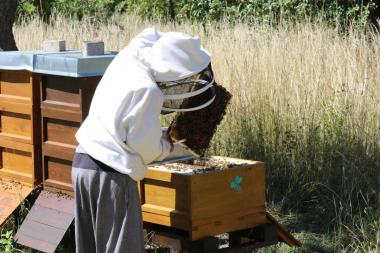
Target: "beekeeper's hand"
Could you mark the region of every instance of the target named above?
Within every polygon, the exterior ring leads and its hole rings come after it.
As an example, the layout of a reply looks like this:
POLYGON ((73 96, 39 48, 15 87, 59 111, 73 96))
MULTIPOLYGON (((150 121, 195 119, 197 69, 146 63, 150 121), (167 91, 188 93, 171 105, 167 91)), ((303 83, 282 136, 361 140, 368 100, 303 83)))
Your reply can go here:
POLYGON ((165 140, 170 144, 170 148, 169 152, 172 153, 174 150, 174 142, 171 137, 169 133, 168 134, 168 129, 169 128, 165 127, 163 128, 162 129, 162 135, 165 140))
POLYGON ((167 131, 166 133, 166 138, 170 144, 170 152, 171 154, 174 150, 174 143, 171 137, 170 138, 170 133, 169 135, 167 131))

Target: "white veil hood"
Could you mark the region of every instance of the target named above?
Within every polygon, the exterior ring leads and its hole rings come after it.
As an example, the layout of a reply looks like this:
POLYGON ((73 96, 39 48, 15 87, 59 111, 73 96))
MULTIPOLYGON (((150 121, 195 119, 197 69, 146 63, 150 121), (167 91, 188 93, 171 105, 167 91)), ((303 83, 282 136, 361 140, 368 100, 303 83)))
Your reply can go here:
POLYGON ((149 37, 152 39, 150 43, 144 43, 146 47, 140 47, 136 55, 135 53, 135 58, 149 68, 154 78, 158 82, 174 81, 189 77, 198 73, 205 69, 211 63, 211 54, 201 46, 201 41, 199 37, 192 37, 186 34, 177 32, 170 32, 164 33, 158 32, 153 28, 147 28, 143 33, 145 38, 149 37), (150 32, 156 36, 147 36, 150 32))

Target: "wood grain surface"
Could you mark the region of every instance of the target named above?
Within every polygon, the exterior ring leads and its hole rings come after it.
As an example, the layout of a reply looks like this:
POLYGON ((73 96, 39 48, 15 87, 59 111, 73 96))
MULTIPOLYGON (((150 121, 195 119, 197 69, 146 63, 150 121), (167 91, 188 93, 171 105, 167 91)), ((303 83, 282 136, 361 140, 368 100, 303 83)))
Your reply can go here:
POLYGON ((29 104, 33 104, 33 96, 38 94, 33 94, 33 88, 32 73, 27 71, 6 71, 2 70, 0 73, 0 97, 9 98, 14 102, 24 103, 29 104))
POLYGON ((20 204, 31 192, 34 188, 17 183, 5 180, 0 180, 0 225, 2 225, 5 221, 16 209, 20 204))
POLYGON ((245 229, 266 223, 265 206, 265 170, 263 162, 259 162, 219 157, 232 163, 238 163, 242 164, 234 167, 202 173, 187 174, 166 170, 157 169, 149 167, 146 177, 140 183, 140 191, 144 221, 151 223, 186 230, 189 234, 189 239, 196 240, 208 236, 212 236, 241 229, 245 229), (242 182, 237 189, 230 188, 232 181, 236 180, 236 177, 242 177, 242 182))
POLYGON ((24 184, 31 186, 35 186, 40 183, 42 178, 41 163, 41 145, 34 144, 34 145, 25 143, 12 141, 4 137, 0 136, 0 178, 4 178, 11 179, 24 184))
POLYGON ((44 75, 40 84, 42 124, 42 147, 43 173, 44 185, 49 189, 53 191, 63 190, 65 192, 72 192, 71 177, 71 164, 77 144, 75 135, 81 124, 87 116, 92 98, 98 83, 101 77, 72 78, 68 77, 44 75))
POLYGON ((32 144, 41 144, 41 127, 39 90, 40 76, 26 71, 0 71, 0 136, 15 141, 32 144))

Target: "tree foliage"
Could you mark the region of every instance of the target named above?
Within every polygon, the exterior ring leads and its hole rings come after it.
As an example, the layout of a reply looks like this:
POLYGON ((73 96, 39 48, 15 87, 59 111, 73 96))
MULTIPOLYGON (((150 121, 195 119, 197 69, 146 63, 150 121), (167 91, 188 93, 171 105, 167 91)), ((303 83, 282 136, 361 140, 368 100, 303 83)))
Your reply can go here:
POLYGON ((137 14, 145 18, 160 18, 163 20, 168 20, 180 22, 186 20, 201 22, 216 21, 224 20, 232 22, 236 20, 255 21, 267 22, 273 24, 283 20, 323 19, 327 22, 345 24, 353 22, 364 24, 370 21, 374 22, 380 16, 380 6, 376 4, 376 0, 200 0, 196 1, 178 0, 54 0, 50 1, 44 0, 22 0, 19 5, 18 12, 19 17, 24 16, 32 15, 45 8, 44 14, 54 11, 68 16, 72 16, 80 18, 84 16, 93 16, 99 19, 105 19, 116 12, 128 12, 137 14))

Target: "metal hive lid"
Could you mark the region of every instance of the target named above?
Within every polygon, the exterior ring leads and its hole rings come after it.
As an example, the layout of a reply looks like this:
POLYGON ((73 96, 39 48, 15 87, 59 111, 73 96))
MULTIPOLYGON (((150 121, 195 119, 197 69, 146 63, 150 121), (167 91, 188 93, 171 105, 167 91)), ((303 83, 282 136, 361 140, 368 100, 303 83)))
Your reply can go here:
POLYGON ((7 70, 26 70, 37 73, 74 77, 102 76, 108 66, 117 54, 117 52, 107 52, 103 55, 95 56, 83 56, 80 51, 67 51, 56 53, 48 53, 40 51, 9 51, 5 52, 0 52, 0 69, 7 70))

